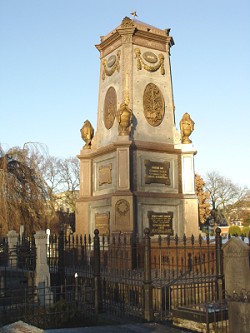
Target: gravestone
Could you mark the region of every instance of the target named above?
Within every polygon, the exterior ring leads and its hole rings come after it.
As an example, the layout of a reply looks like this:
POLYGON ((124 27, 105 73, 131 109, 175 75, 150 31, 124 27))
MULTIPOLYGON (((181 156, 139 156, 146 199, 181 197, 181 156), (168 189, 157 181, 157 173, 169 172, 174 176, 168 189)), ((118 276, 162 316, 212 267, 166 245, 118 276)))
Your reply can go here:
POLYGON ((244 243, 241 239, 236 237, 237 238, 232 238, 223 246, 224 260, 225 287, 228 301, 229 315, 229 322, 230 332, 248 333, 250 325, 250 315, 249 317, 250 309, 250 263, 249 259, 250 249, 248 245, 244 243))

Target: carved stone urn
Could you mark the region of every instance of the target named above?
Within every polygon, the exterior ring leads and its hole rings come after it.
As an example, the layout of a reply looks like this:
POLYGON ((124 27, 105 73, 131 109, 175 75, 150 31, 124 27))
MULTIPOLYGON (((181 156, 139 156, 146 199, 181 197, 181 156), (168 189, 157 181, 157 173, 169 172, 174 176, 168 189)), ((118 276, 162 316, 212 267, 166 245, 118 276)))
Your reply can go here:
POLYGON ((119 126, 119 135, 122 136, 129 135, 131 131, 132 123, 132 112, 128 107, 126 103, 122 103, 120 106, 120 107, 117 112, 116 116, 119 126))
POLYGON ((83 125, 81 129, 80 130, 82 139, 85 141, 85 147, 84 145, 83 149, 91 149, 91 146, 92 140, 94 136, 94 130, 89 120, 86 120, 83 125))
POLYGON ((189 139, 189 137, 194 129, 194 123, 192 119, 191 119, 189 114, 187 113, 185 113, 182 118, 180 122, 181 138, 181 140, 183 144, 188 144, 193 142, 189 139))

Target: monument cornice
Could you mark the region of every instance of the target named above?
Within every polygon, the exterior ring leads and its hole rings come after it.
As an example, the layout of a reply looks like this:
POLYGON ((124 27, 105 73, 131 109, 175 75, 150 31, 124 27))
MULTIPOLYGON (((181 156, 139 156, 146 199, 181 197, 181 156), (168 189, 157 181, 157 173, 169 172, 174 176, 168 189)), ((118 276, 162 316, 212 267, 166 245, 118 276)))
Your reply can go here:
POLYGON ((116 151, 117 148, 122 147, 130 147, 132 143, 132 141, 117 141, 107 146, 98 148, 99 149, 93 150, 95 149, 86 151, 84 150, 83 149, 84 154, 77 155, 77 157, 81 160, 88 159, 92 159, 96 157, 116 151))
POLYGON ((124 44, 125 43, 122 37, 126 36, 131 36, 131 44, 136 45, 167 52, 169 48, 174 45, 174 41, 172 37, 168 35, 161 35, 147 31, 139 30, 135 27, 129 27, 125 29, 120 27, 107 36, 101 38, 101 43, 94 46, 99 50, 101 59, 124 44))
POLYGON ((101 43, 95 45, 98 50, 99 50, 100 54, 100 58, 102 58, 104 57, 112 51, 116 50, 116 49, 122 45, 121 35, 117 31, 104 40, 103 41, 101 36, 101 43), (112 45, 112 49, 111 47, 112 45))
POLYGON ((152 198, 152 195, 155 198, 165 198, 170 199, 168 198, 177 199, 184 199, 184 195, 180 193, 168 193, 150 192, 144 192, 136 191, 134 192, 133 192, 136 197, 145 198, 150 197, 148 198, 152 198))
POLYGON ((116 151, 117 148, 122 147, 130 147, 134 150, 150 151, 155 152, 162 152, 172 154, 176 154, 180 155, 184 152, 178 149, 175 149, 173 144, 166 144, 158 142, 149 142, 145 141, 135 140, 131 141, 130 140, 126 141, 117 141, 107 146, 98 148, 97 150, 91 149, 93 150, 83 150, 84 154, 81 154, 77 156, 80 160, 83 159, 92 159, 99 156, 116 151))
POLYGON ((149 142, 136 140, 134 141, 132 146, 134 150, 150 151, 155 152, 163 152, 171 154, 181 154, 181 152, 175 149, 174 150, 174 145, 170 144, 166 144, 157 142, 149 142))
POLYGON ((152 33, 150 33, 146 31, 137 30, 133 36, 132 40, 134 45, 142 46, 145 47, 153 49, 158 49, 159 51, 163 51, 167 52, 168 51, 168 47, 166 46, 170 46, 170 47, 174 45, 174 42, 171 36, 164 36, 152 33))
POLYGON ((113 196, 120 197, 131 197, 133 194, 133 192, 129 191, 118 191, 110 193, 94 196, 82 196, 75 201, 78 202, 92 202, 94 198, 95 201, 99 201, 103 200, 112 199, 113 196))

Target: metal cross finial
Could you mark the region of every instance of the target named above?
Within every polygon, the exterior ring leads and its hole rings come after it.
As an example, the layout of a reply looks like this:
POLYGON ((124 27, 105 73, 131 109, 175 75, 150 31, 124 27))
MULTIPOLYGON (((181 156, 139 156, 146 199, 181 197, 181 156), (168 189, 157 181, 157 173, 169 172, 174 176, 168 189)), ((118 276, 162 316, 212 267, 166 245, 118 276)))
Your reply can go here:
POLYGON ((138 12, 135 11, 131 12, 131 15, 134 16, 134 20, 137 15, 137 13, 138 12))

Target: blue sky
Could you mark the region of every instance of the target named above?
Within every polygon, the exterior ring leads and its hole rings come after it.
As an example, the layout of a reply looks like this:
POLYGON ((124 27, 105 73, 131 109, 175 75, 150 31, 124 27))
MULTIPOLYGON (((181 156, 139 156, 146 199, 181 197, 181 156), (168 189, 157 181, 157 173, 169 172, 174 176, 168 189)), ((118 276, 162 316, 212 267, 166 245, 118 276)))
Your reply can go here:
POLYGON ((175 44, 171 50, 171 58, 177 129, 182 115, 187 111, 195 122, 195 130, 192 134, 191 138, 198 152, 195 158, 195 170, 204 177, 207 172, 214 170, 236 183, 250 187, 249 167, 250 163, 250 126, 250 0, 233 1, 229 0, 153 0, 99 1, 69 0, 0 0, 0 109, 1 121, 0 142, 4 149, 16 146, 21 146, 28 141, 44 143, 47 147, 51 156, 68 157, 77 155, 83 145, 79 131, 84 121, 88 118, 95 128, 96 123, 99 74, 99 53, 94 45, 99 43, 101 35, 105 35, 120 24, 123 18, 136 9, 139 20, 163 29, 170 28, 175 44))

